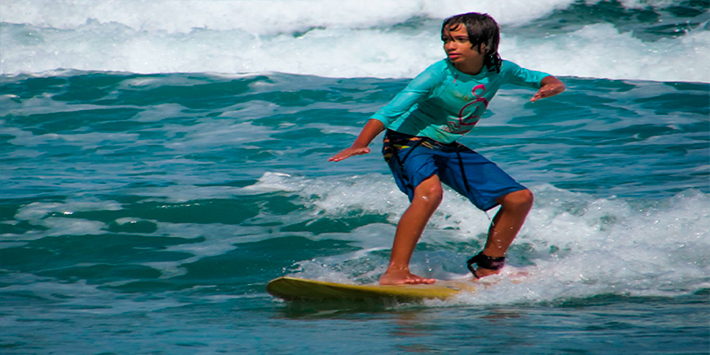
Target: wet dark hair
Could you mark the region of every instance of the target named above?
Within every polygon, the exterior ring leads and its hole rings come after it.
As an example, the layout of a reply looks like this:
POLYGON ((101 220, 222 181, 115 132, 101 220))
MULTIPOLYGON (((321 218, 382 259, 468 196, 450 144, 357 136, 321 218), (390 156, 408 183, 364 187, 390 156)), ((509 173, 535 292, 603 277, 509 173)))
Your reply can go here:
POLYGON ((443 22, 442 29, 442 37, 445 30, 451 30, 455 29, 460 25, 464 25, 473 49, 483 43, 486 49, 484 60, 484 65, 490 71, 495 71, 499 73, 502 64, 502 60, 498 52, 498 48, 500 40, 500 28, 493 18, 487 14, 471 12, 450 17, 443 22))

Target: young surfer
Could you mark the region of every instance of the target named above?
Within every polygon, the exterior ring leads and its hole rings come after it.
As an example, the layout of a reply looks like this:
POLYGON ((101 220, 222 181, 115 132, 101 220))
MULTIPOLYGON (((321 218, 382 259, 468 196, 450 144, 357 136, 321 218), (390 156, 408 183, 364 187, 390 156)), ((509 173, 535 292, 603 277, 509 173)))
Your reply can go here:
POLYGON ((500 31, 496 22, 488 14, 468 13, 451 17, 444 21, 441 33, 447 58, 432 65, 416 77, 390 102, 370 118, 353 144, 328 160, 336 162, 357 155, 368 154, 371 150, 367 147, 377 135, 386 130, 383 143, 383 155, 391 170, 399 189, 408 195, 411 204, 401 217, 397 227, 388 267, 380 279, 380 284, 429 284, 436 281, 412 274, 409 269, 409 263, 415 247, 429 220, 443 199, 443 182, 467 198, 478 208, 485 211, 500 205, 500 209, 492 221, 484 250, 468 261, 468 266, 476 279, 498 273, 503 266, 506 252, 522 226, 533 203, 533 194, 492 162, 456 141, 475 126, 500 86, 506 83, 539 88, 530 101, 535 101, 561 93, 566 87, 555 77, 545 73, 524 69, 513 63, 501 59, 498 53, 500 31))

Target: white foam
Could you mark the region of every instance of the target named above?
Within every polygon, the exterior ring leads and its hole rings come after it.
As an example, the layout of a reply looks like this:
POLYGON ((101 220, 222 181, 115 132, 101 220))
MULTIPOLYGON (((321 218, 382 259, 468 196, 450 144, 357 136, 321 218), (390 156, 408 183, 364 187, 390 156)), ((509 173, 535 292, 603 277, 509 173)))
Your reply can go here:
MULTIPOLYGON (((710 53, 710 35, 708 30, 697 29, 677 38, 646 42, 619 31, 609 23, 596 24, 573 32, 528 38, 506 35, 505 25, 519 26, 570 6, 572 0, 549 0, 532 3, 514 0, 477 2, 475 8, 460 1, 399 1, 347 0, 335 2, 317 1, 179 1, 170 0, 145 2, 127 1, 98 2, 80 1, 19 0, 0 4, 3 28, 0 34, 0 72, 6 74, 51 72, 58 69, 68 69, 154 73, 192 72, 247 73, 281 72, 332 77, 412 77, 443 56, 438 33, 441 19, 454 14, 473 10, 492 14, 504 27, 501 51, 503 56, 525 67, 549 72, 555 75, 619 79, 710 82, 710 66, 705 62, 710 53)), ((629 0, 622 3, 629 8, 638 8, 642 2, 629 0)), ((648 6, 665 7, 665 1, 644 2, 648 6)))
MULTIPOLYGON (((632 202, 612 197, 600 198, 544 185, 532 188, 536 195, 536 204, 510 252, 534 265, 510 265, 530 275, 522 281, 505 279, 474 297, 463 297, 462 303, 494 303, 543 302, 602 294, 649 296, 674 296, 696 291, 707 286, 707 275, 710 270, 710 234, 706 227, 710 221, 710 196, 697 191, 688 190, 666 201, 632 202)), ((475 245, 483 245, 490 222, 485 215, 455 193, 449 193, 431 221, 421 242, 441 247, 441 251, 416 252, 412 268, 429 276, 450 278, 461 276, 443 270, 464 269, 457 260, 464 260, 460 253, 475 252, 475 245), (460 250, 462 245, 469 245, 472 250, 460 250)), ((331 181, 302 181, 288 189, 311 200, 318 216, 328 218, 351 215, 353 211, 386 214, 390 222, 394 224, 408 203, 387 177, 373 174, 331 181), (390 192, 398 194, 403 198, 382 198, 390 192)), ((324 234, 320 238, 347 238, 364 248, 358 252, 301 262, 297 273, 304 276, 326 280, 352 283, 362 279, 373 282, 387 262, 381 251, 390 248, 394 229, 392 225, 372 225, 374 232, 366 226, 347 234, 324 234)), ((288 177, 280 183, 288 184, 288 177)))
POLYGON ((20 234, 3 233, 1 238, 5 241, 26 241, 35 240, 50 236, 69 235, 100 235, 106 232, 107 225, 103 222, 95 221, 72 217, 76 212, 95 211, 118 211, 122 208, 119 203, 112 201, 69 201, 64 203, 44 202, 34 202, 19 209, 15 215, 16 221, 27 221, 34 225, 41 226, 47 230, 35 230, 20 234))
POLYGON ((243 189, 250 191, 260 192, 283 191, 295 191, 300 188, 294 184, 294 181, 289 174, 276 172, 265 172, 257 181, 254 185, 247 186, 243 189))
MULTIPOLYGON (((509 254, 513 272, 523 271, 529 274, 526 278, 511 280, 505 277, 472 296, 464 295, 455 301, 470 304, 546 302, 606 294, 641 296, 674 296, 688 294, 708 286, 707 276, 710 272, 710 195, 689 189, 669 199, 656 201, 631 201, 610 197, 599 197, 542 185, 531 188, 536 196, 535 206, 509 254)), ((397 220, 408 205, 406 197, 397 190, 389 175, 373 174, 339 177, 309 178, 272 172, 266 174, 250 187, 232 189, 233 196, 258 193, 280 193, 297 197, 291 201, 301 207, 284 214, 273 215, 266 209, 239 227, 217 224, 152 222, 159 228, 149 235, 189 238, 205 237, 205 241, 168 247, 169 251, 187 252, 194 255, 186 260, 145 264, 161 271, 163 279, 178 276, 185 272, 183 265, 205 257, 225 254, 242 243, 295 235, 318 240, 342 240, 360 248, 356 251, 299 261, 290 272, 311 278, 351 283, 374 282, 385 267, 397 220), (339 219, 374 215, 386 216, 387 223, 372 223, 338 233, 281 232, 279 228, 324 219, 339 219)), ((427 251, 417 251, 412 261, 413 272, 440 278, 460 278, 465 271, 462 261, 484 243, 490 222, 487 216, 457 194, 450 192, 432 219, 421 241, 430 246, 427 251)), ((19 209, 15 216, 16 220, 43 226, 48 230, 17 235, 3 234, 4 241, 24 241, 55 235, 88 235, 105 233, 107 226, 101 222, 74 218, 72 214, 79 211, 114 211, 123 209, 122 205, 112 201, 69 201, 65 203, 32 203, 19 209)), ((222 195, 222 191, 199 191, 191 198, 222 195)), ((121 218, 115 222, 121 224, 138 220, 133 218, 121 218)), ((174 193, 165 189, 163 196, 174 193)))
POLYGON ((337 26, 359 28, 379 26, 388 27, 416 17, 444 18, 459 13, 474 11, 491 13, 501 24, 523 23, 549 14, 555 9, 568 7, 574 0, 544 0, 532 4, 518 0, 492 0, 478 1, 475 7, 455 0, 414 0, 405 2, 394 0, 341 0, 336 3, 320 0, 272 0, 266 3, 258 1, 182 0, 122 1, 100 2, 85 0, 64 1, 40 0, 17 0, 12 2, 4 2, 1 7, 3 21, 13 23, 25 23, 37 27, 49 27, 59 29, 74 29, 91 21, 120 24, 136 31, 176 33, 188 33, 196 29, 227 30, 239 30, 260 35, 307 30, 314 27, 330 27, 337 26))
POLYGON ((66 215, 71 215, 76 212, 95 211, 116 211, 121 210, 121 206, 117 202, 109 201, 70 201, 63 203, 56 203, 34 202, 19 209, 15 216, 16 220, 25 220, 33 223, 37 223, 54 213, 66 215))
POLYGON ((584 27, 578 31, 536 39, 519 39, 504 36, 501 43, 501 53, 503 57, 528 67, 560 75, 596 78, 653 80, 658 81, 683 81, 706 82, 710 81, 710 65, 706 59, 710 56, 710 31, 692 31, 677 39, 662 39, 655 42, 646 42, 632 36, 631 32, 622 33, 611 24, 597 24, 584 27))

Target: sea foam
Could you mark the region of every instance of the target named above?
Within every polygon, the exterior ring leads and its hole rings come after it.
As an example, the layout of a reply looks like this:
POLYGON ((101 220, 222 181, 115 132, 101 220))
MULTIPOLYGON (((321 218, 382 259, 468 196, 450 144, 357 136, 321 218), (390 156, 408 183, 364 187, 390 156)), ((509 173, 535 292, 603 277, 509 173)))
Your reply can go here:
MULTIPOLYGON (((479 294, 457 300, 466 303, 497 303, 544 302, 603 294, 630 296, 676 296, 708 287, 707 273, 710 268, 710 236, 706 227, 710 218, 709 195, 695 190, 687 190, 665 200, 640 202, 611 197, 598 198, 592 195, 569 191, 545 184, 531 187, 536 196, 535 206, 509 252, 510 266, 506 274, 479 294), (510 279, 510 273, 525 275, 510 279)), ((264 176, 272 188, 278 186, 284 191, 303 196, 304 208, 282 217, 281 221, 297 220, 340 219, 353 215, 384 215, 391 224, 375 223, 362 226, 347 233, 322 233, 314 238, 346 240, 363 248, 354 252, 301 261, 293 271, 297 276, 350 283, 373 282, 384 269, 393 238, 395 224, 409 203, 387 176, 375 174, 337 179, 309 179, 269 173, 264 176)), ((429 246, 416 252, 412 260, 412 270, 440 279, 463 278, 467 273, 462 262, 484 244, 490 219, 461 196, 447 189, 445 200, 432 218, 419 243, 429 246)))
MULTIPOLYGON (((453 14, 470 11, 489 12, 503 26, 502 56, 523 66, 563 76, 666 81, 710 82, 710 68, 705 59, 710 56, 710 33, 701 27, 688 29, 684 34, 655 41, 644 41, 610 23, 598 23, 567 31, 550 33, 544 28, 531 27, 534 36, 506 32, 507 28, 521 27, 573 6, 572 0, 550 0, 522 6, 520 1, 479 1, 474 8, 459 1, 326 1, 118 1, 114 2, 23 0, 0 4, 2 23, 0 60, 2 74, 43 73, 61 69, 147 73, 206 72, 230 74, 277 72, 334 77, 410 78, 444 56, 439 37, 440 21, 453 14)), ((650 2, 624 1, 623 5, 629 8, 668 5, 662 1, 650 2)))

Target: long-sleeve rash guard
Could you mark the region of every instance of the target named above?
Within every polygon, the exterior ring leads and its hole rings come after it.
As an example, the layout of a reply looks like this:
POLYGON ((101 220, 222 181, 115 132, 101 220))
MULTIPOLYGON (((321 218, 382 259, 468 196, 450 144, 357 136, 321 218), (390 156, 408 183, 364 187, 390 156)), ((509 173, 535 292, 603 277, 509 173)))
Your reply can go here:
POLYGON ((381 121, 387 129, 414 136, 424 136, 443 143, 452 143, 473 129, 490 102, 502 84, 509 83, 524 86, 539 88, 543 78, 550 74, 525 69, 510 61, 503 61, 500 73, 492 72, 484 67, 478 75, 466 74, 456 69, 447 58, 432 65, 416 77, 389 103, 374 114, 371 118, 381 121))

